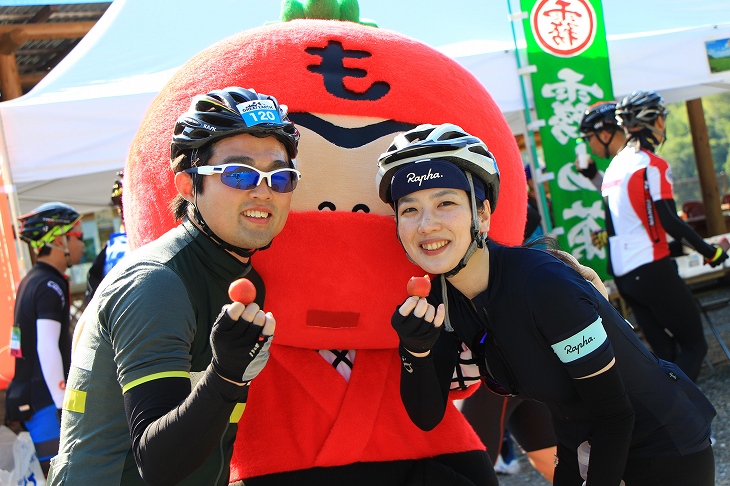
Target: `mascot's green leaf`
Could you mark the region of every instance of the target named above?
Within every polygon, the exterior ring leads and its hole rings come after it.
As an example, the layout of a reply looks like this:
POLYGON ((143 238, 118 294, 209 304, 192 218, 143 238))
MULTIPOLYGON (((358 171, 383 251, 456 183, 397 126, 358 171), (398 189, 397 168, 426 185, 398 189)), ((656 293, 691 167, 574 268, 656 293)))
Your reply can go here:
POLYGON ((360 19, 359 5, 358 0, 340 0, 340 14, 339 19, 345 21, 349 21, 359 23, 360 19))
POLYGON ((306 16, 311 19, 329 19, 340 20, 340 6, 338 0, 304 0, 303 3, 306 16))
POLYGON ((315 19, 348 21, 374 27, 378 26, 372 19, 360 19, 359 0, 283 0, 280 17, 281 21, 285 22, 297 19, 315 19))
POLYGON ((306 18, 305 15, 304 6, 297 0, 283 0, 282 3, 281 13, 280 15, 281 21, 285 22, 296 19, 302 19, 306 18))

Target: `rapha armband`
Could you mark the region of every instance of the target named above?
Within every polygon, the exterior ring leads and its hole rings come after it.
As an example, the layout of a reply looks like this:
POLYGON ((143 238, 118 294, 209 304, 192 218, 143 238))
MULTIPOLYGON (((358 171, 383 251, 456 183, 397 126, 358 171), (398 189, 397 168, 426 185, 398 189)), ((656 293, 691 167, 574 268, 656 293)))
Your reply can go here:
POLYGON ((552 349, 563 363, 570 363, 589 354, 599 348, 607 339, 607 335, 603 326, 600 316, 596 321, 572 336, 552 345, 552 349))

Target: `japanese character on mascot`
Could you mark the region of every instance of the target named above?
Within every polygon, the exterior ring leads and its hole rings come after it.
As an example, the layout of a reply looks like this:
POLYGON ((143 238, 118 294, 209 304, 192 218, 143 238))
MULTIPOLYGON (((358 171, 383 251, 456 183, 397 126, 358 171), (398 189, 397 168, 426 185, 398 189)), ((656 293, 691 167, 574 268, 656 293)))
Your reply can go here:
POLYGON ((401 465, 413 475, 391 484, 473 484, 456 480, 457 473, 432 458, 471 453, 485 448, 456 407, 449 406, 442 422, 429 433, 418 429, 409 419, 399 396, 400 359, 397 351, 398 339, 390 324, 392 312, 406 297, 407 279, 424 272, 409 262, 396 236, 392 208, 380 201, 374 184, 378 158, 397 134, 423 123, 452 123, 481 138, 497 158, 501 180, 499 206, 492 219, 490 238, 505 244, 521 244, 526 215, 526 181, 517 144, 499 108, 477 79, 453 60, 415 39, 360 21, 357 0, 306 2, 284 1, 281 22, 247 30, 217 43, 185 63, 158 95, 146 115, 132 145, 125 170, 124 206, 129 239, 133 248, 154 240, 176 224, 168 207, 176 192, 170 167, 170 143, 175 119, 187 109, 194 95, 236 85, 274 96, 289 108, 290 117, 301 133, 297 163, 303 176, 293 195, 292 208, 285 227, 267 250, 256 253, 251 260, 266 284, 266 310, 275 314, 277 326, 268 364, 252 384, 247 405, 240 422, 231 469, 231 482, 243 480, 247 485, 276 484, 275 478, 309 470, 392 476, 393 466, 401 465), (353 364, 348 377, 338 372, 319 351, 334 350, 353 364))

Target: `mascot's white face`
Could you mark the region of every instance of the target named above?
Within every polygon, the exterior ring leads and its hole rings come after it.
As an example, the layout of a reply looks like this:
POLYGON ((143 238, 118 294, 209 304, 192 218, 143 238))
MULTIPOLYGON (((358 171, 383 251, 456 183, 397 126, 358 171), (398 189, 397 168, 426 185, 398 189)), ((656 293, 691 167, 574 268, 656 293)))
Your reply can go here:
MULTIPOLYGON (((342 147, 325 139, 326 133, 317 133, 318 126, 308 127, 305 120, 297 125, 301 134, 300 147, 299 166, 306 174, 295 191, 292 204, 292 211, 310 211, 319 210, 363 212, 384 215, 393 215, 392 208, 380 201, 375 188, 375 176, 377 172, 377 161, 380 154, 386 151, 398 131, 379 136, 376 134, 366 137, 349 136, 348 132, 366 132, 368 127, 381 123, 385 124, 388 120, 331 115, 316 114, 317 119, 331 123, 332 131, 337 131, 341 138, 350 142, 351 147, 342 147)), ((294 114, 293 119, 299 118, 294 114)))

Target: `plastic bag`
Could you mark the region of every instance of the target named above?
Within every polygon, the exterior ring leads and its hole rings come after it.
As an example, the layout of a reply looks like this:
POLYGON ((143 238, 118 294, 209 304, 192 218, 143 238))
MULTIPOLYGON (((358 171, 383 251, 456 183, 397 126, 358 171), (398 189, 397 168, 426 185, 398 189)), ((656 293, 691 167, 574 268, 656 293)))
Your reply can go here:
POLYGON ((13 456, 13 466, 11 470, 0 469, 0 486, 46 486, 45 477, 42 470, 31 438, 29 432, 21 432, 16 436, 14 440, 9 440, 9 434, 15 435, 10 429, 4 426, 0 426, 0 457, 8 458, 13 456))

